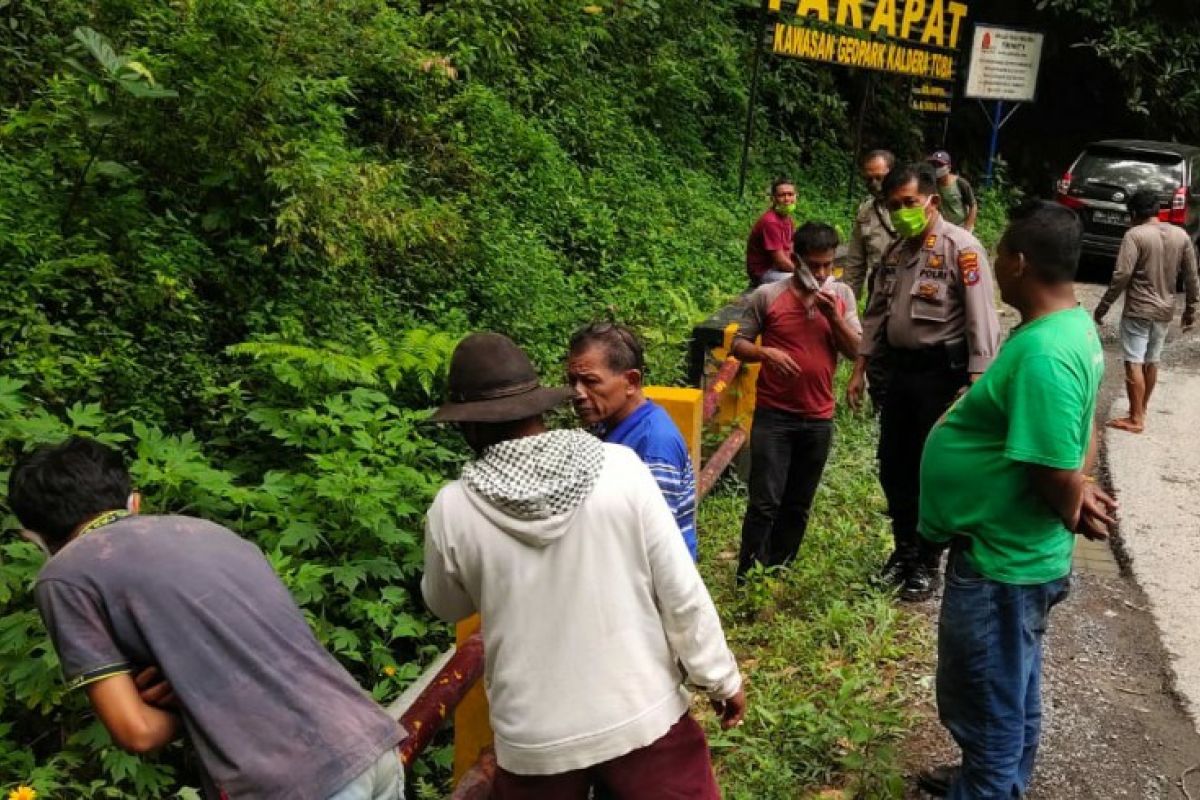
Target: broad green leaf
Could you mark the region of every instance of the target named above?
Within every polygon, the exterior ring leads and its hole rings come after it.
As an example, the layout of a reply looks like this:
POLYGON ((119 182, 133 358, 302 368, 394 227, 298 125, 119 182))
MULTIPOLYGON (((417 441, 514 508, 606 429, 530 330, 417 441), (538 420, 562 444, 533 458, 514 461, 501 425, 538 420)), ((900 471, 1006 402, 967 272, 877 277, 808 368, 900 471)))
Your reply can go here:
POLYGON ((98 63, 111 75, 115 76, 125 64, 125 60, 117 55, 108 39, 104 36, 91 28, 86 26, 79 26, 73 32, 73 38, 82 44, 98 63))

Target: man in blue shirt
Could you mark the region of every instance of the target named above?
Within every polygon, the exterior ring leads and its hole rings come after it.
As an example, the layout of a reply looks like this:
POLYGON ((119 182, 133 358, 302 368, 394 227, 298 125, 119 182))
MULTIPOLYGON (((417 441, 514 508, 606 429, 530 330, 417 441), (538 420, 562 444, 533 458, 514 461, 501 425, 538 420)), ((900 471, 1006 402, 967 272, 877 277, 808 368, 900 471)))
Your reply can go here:
POLYGON ((642 345, 630 328, 610 323, 597 323, 577 331, 569 341, 568 382, 573 392, 574 407, 581 420, 607 442, 624 445, 635 451, 652 472, 674 516, 693 559, 698 556, 695 525, 696 481, 688 450, 680 432, 665 410, 645 397, 642 387, 644 365, 642 345))

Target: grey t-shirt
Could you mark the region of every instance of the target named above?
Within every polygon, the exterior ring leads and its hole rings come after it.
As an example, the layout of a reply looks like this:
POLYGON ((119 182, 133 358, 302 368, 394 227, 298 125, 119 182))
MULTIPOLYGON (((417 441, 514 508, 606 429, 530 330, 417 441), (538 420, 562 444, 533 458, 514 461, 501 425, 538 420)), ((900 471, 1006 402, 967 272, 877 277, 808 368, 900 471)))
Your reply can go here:
POLYGON ((256 546, 214 523, 183 516, 131 516, 82 535, 49 560, 37 578, 34 596, 58 652, 66 680, 72 687, 157 664, 181 701, 186 728, 212 783, 231 800, 324 800, 360 774, 404 736, 401 727, 364 693, 351 676, 319 645, 295 602, 256 546))

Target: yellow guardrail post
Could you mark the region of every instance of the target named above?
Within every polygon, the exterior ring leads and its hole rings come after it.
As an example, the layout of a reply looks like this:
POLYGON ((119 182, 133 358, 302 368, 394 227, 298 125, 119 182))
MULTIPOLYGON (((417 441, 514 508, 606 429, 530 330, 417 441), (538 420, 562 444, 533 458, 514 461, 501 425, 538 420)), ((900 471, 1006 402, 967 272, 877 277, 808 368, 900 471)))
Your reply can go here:
POLYGON ((643 389, 646 397, 664 408, 678 427, 688 448, 694 470, 698 472, 701 466, 702 424, 703 393, 700 389, 672 387, 648 386, 643 389))
MULTIPOLYGON (((453 778, 456 783, 478 759, 481 752, 493 743, 493 732, 490 726, 489 711, 483 681, 479 680, 469 691, 454 710, 454 745, 453 778)), ((456 641, 459 646, 481 628, 481 619, 478 614, 458 623, 456 630, 456 641)))
MULTIPOLYGON (((733 382, 721 396, 715 421, 721 429, 740 425, 750 434, 756 397, 755 387, 760 365, 744 363, 733 382)), ((737 323, 731 323, 724 329, 724 340, 722 346, 712 351, 714 359, 718 364, 731 354, 733 340, 738 328, 737 323)))

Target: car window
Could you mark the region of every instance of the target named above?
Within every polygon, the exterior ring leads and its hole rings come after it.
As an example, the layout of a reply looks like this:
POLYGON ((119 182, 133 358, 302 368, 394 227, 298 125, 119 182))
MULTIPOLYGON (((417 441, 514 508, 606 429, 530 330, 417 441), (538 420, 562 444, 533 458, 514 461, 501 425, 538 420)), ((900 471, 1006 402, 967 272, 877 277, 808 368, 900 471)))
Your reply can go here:
POLYGON ((1137 153, 1107 148, 1091 148, 1082 155, 1073 172, 1074 181, 1086 185, 1110 187, 1131 193, 1143 188, 1151 188, 1167 194, 1183 184, 1183 161, 1182 157, 1165 154, 1137 153))

